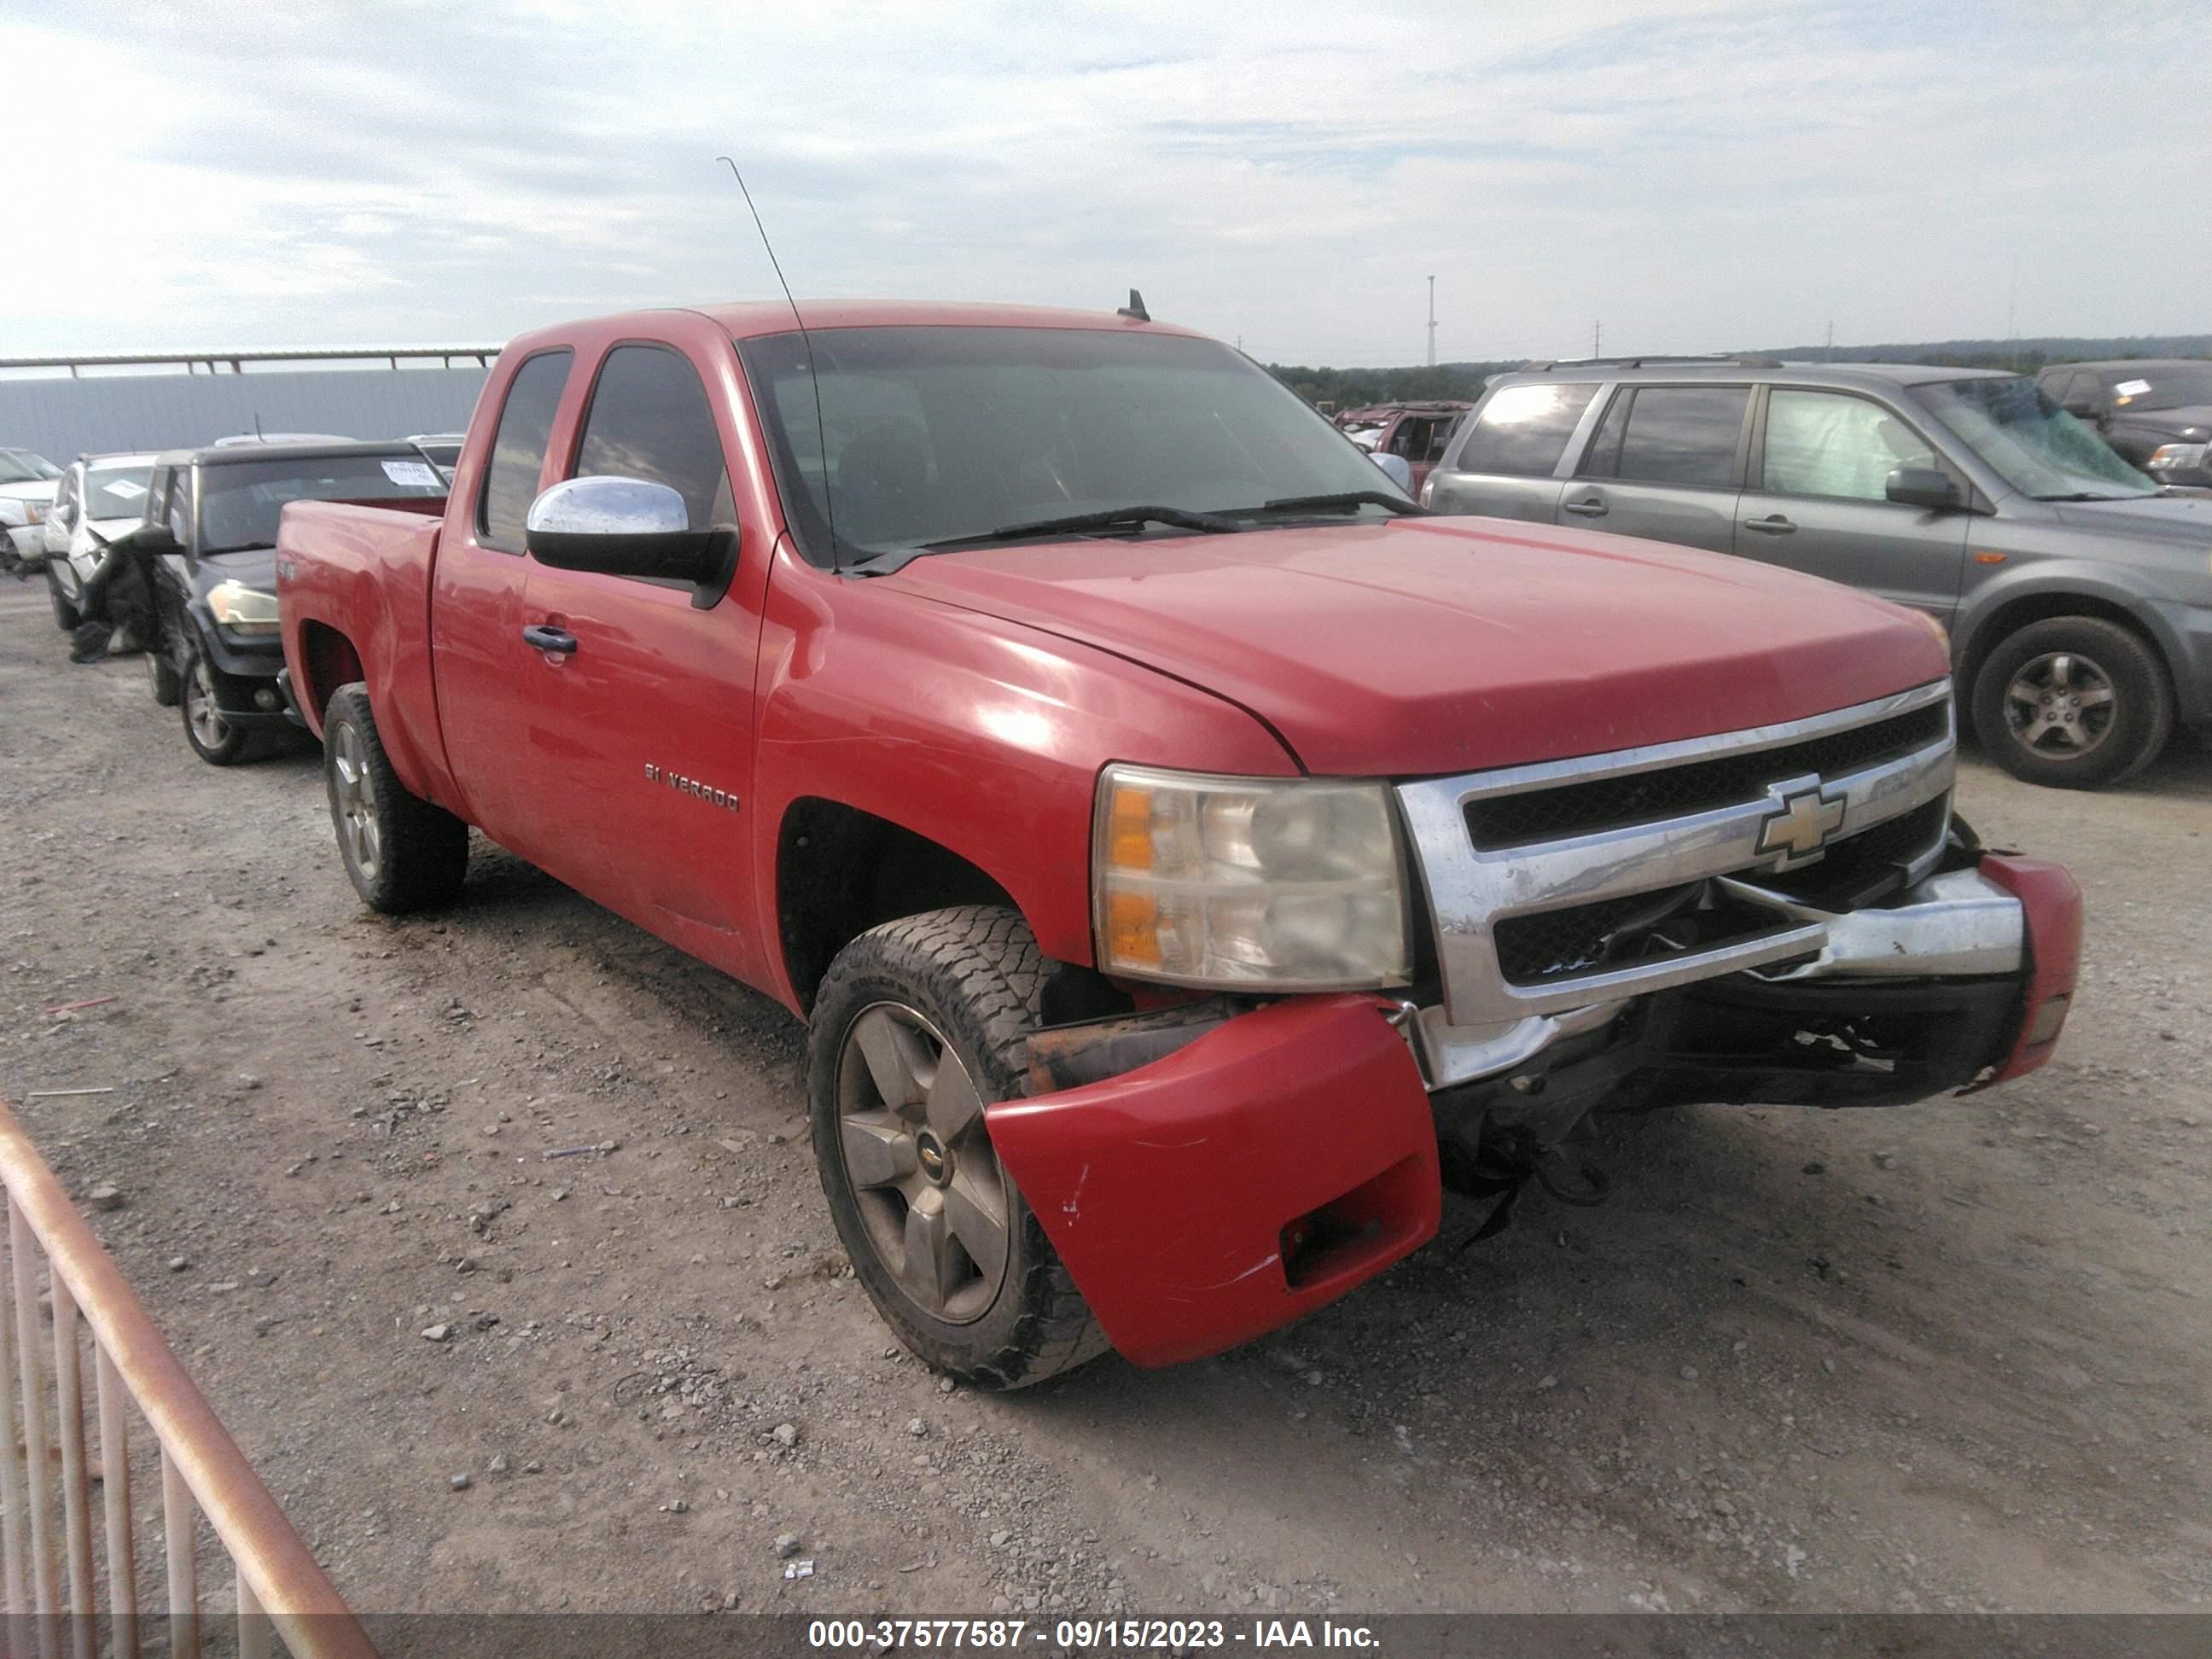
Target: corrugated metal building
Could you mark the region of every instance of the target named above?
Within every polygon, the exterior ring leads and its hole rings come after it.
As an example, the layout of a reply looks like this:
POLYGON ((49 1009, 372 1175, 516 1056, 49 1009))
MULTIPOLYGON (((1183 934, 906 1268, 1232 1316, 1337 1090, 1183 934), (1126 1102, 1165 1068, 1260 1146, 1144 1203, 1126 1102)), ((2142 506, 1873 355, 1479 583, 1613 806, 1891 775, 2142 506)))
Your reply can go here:
POLYGON ((0 447, 30 448, 63 465, 81 453, 143 451, 201 445, 237 433, 289 431, 377 439, 464 428, 489 371, 473 362, 465 367, 333 368, 185 374, 100 374, 74 378, 0 378, 0 447))

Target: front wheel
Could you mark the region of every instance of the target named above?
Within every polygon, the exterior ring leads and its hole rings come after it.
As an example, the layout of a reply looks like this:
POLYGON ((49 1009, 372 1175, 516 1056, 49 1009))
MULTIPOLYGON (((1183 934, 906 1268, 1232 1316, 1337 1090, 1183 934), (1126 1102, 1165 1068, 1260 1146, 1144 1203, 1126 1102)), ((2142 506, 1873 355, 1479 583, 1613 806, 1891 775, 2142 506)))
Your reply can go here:
POLYGON ((188 744, 200 758, 215 766, 230 766, 243 759, 251 744, 252 732, 229 721, 219 704, 216 672, 197 641, 186 644, 185 662, 179 672, 182 720, 188 744))
POLYGON ((2173 719, 2173 696, 2164 667, 2152 647, 2133 630, 2100 617, 2059 617, 2030 623, 2001 641, 1990 651, 1975 678, 1972 701, 1975 732, 1992 759, 2014 775, 2027 781, 2061 787, 2093 788, 2119 781, 2148 763, 2165 745, 2173 719))
POLYGON ((340 688, 331 697, 325 714, 325 773, 328 801, 347 875, 362 900, 380 912, 397 915, 452 902, 464 884, 468 857, 468 830, 465 822, 407 790, 391 766, 378 731, 367 686, 356 682, 340 688))
POLYGON ((68 569, 67 559, 51 557, 46 562, 45 573, 53 617, 58 628, 62 633, 73 635, 83 621, 74 574, 66 580, 58 574, 57 567, 68 569))
POLYGON ((152 696, 157 705, 166 708, 178 707, 181 700, 183 682, 175 663, 170 659, 168 644, 157 637, 146 643, 144 653, 152 696))
POLYGON ((963 907, 928 912, 882 925, 848 945, 821 983, 810 1023, 809 1085, 812 1137, 822 1188, 856 1274, 882 1316, 909 1348, 936 1368, 978 1386, 1001 1390, 1030 1385, 1087 1361, 1109 1346, 1043 1230, 994 1152, 983 1104, 1021 1094, 1024 1041, 1036 1026, 1048 965, 1018 914, 1000 907, 963 907))

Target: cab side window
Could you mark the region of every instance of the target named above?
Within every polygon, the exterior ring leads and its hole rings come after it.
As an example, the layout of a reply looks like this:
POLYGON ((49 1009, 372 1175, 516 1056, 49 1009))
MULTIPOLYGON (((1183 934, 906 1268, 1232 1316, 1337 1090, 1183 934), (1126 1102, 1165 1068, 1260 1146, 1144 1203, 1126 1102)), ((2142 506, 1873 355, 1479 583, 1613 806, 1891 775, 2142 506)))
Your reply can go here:
POLYGON ((1888 474, 1898 468, 1935 468, 1940 464, 1932 451, 1897 416, 1867 398, 1833 392, 1777 388, 1769 394, 1764 456, 1764 489, 1776 493, 1884 501, 1888 474))
POLYGON ((510 382, 495 433, 477 513, 478 538, 483 546, 518 555, 525 551, 525 520, 536 495, 555 416, 573 360, 573 351, 563 348, 535 355, 524 363, 510 382))
POLYGON ((734 524, 736 513, 720 440, 701 379, 687 358, 673 349, 655 343, 617 346, 606 357, 592 391, 572 476, 614 476, 664 483, 683 496, 692 528, 734 524))

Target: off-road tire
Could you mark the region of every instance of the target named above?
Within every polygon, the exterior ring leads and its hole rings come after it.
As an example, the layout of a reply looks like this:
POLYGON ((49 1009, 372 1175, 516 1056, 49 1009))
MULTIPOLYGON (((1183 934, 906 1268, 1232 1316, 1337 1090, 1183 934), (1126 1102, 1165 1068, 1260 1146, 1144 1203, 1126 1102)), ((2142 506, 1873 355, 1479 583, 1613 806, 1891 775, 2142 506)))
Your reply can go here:
POLYGON ((144 652, 152 696, 157 705, 165 708, 177 708, 181 702, 183 680, 166 641, 157 638, 145 645, 144 652))
POLYGON ((73 635, 84 620, 79 605, 66 595, 55 572, 55 560, 50 556, 45 568, 45 577, 56 626, 64 634, 73 635))
POLYGON ((179 674, 180 692, 179 705, 186 741, 196 755, 210 764, 225 768, 246 760, 254 745, 252 731, 221 720, 220 702, 216 696, 217 672, 207 662, 198 641, 187 641, 179 674), (206 718, 212 709, 212 721, 206 718))
POLYGON ((1019 914, 1003 907, 966 906, 926 912, 879 926, 854 940, 836 957, 817 991, 809 1028, 809 1096, 813 1142, 821 1185, 857 1277, 884 1319, 908 1347, 934 1368, 980 1388, 1002 1391, 1032 1385, 1094 1358, 1109 1346, 1027 1202, 1007 1176, 1007 1260, 995 1299, 981 1316, 956 1325, 933 1316, 902 1288, 870 1237, 846 1164, 839 1113, 839 1064, 848 1031, 860 1015, 879 1004, 893 1003, 916 1011, 945 1036, 987 1103, 1024 1094, 1024 1041, 1039 1023, 1040 1003, 1052 969, 1019 914))
POLYGON ((1974 732, 1985 753, 2005 770, 2025 781, 2052 787, 2088 789, 2116 784, 2142 769, 2162 751, 2175 717, 2172 683, 2155 649, 2134 630, 2101 617, 2074 616, 2049 618, 2028 624, 1998 641, 1983 661, 1973 680, 1972 707, 1974 732), (2008 689, 2029 665, 2057 653, 2080 659, 2093 667, 2115 693, 2110 725, 2100 741, 2077 757, 2063 758, 2029 746, 2012 732, 2005 714, 2008 689))
POLYGON ((468 858, 468 825, 448 811, 410 793, 398 778, 382 746, 366 684, 356 682, 341 687, 332 696, 325 712, 324 773, 332 821, 346 873, 362 899, 380 913, 398 915, 449 903, 459 895, 465 878, 468 858), (374 826, 374 857, 366 860, 356 849, 359 838, 350 831, 348 811, 352 805, 364 807, 374 826), (356 765, 362 787, 356 799, 343 775, 343 764, 356 765))

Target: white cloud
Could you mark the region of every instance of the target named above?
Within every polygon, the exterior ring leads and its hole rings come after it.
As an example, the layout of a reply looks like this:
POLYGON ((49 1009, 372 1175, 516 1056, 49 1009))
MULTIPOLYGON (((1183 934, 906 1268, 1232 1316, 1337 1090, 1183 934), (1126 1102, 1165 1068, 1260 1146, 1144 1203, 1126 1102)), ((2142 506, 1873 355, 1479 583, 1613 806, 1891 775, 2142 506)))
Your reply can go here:
POLYGON ((605 6, 563 3, 531 7, 100 8, 9 24, 19 76, 11 129, 43 256, 15 263, 1 315, 14 351, 501 337, 555 316, 618 306, 765 295, 774 280, 717 154, 738 156, 801 295, 890 294, 1107 306, 1134 282, 1155 308, 1281 360, 1413 362, 1433 271, 1447 358, 1577 349, 1601 316, 1609 344, 1668 350, 1811 340, 1832 319, 1843 340, 2002 332, 2014 285, 2022 331, 2120 332, 2207 326, 2196 277, 2212 247, 2206 216, 2159 206, 2158 185, 2202 150, 2197 31, 2189 17, 2079 15, 2054 9, 1701 4, 1445 8, 1292 0, 1252 7, 605 6))

